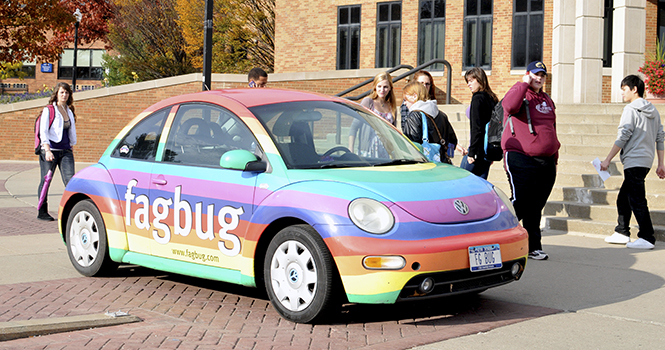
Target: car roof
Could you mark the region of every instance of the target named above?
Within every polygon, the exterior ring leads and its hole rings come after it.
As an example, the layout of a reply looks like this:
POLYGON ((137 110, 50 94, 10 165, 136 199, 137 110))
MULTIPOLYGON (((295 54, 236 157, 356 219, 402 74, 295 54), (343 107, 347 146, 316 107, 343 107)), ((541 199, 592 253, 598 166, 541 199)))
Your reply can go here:
POLYGON ((168 98, 150 107, 149 110, 156 110, 165 106, 186 102, 195 101, 200 101, 217 102, 223 104, 224 99, 231 99, 243 105, 247 108, 269 104, 286 102, 309 101, 349 101, 342 98, 315 93, 296 90, 264 88, 243 88, 239 89, 226 89, 207 91, 181 95, 168 98))

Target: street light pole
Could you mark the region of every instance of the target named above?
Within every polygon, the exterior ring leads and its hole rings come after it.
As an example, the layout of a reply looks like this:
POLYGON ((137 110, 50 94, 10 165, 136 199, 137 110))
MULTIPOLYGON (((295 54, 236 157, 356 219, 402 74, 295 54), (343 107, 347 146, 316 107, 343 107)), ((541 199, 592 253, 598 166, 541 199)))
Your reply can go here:
POLYGON ((212 52, 213 21, 213 0, 205 0, 205 9, 204 32, 203 62, 203 83, 202 90, 206 91, 211 89, 211 74, 212 52))
POLYGON ((82 14, 78 8, 77 8, 73 15, 74 15, 76 19, 75 25, 75 29, 74 52, 73 64, 72 87, 72 92, 76 91, 77 68, 77 50, 78 36, 78 32, 79 24, 82 18, 82 14))

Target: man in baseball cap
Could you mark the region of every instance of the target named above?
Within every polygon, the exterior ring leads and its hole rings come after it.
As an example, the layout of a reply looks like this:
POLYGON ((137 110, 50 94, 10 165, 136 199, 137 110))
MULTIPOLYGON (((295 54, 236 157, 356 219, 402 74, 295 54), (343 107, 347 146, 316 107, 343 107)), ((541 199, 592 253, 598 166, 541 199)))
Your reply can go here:
POLYGON ((535 74, 539 72, 543 72, 547 75, 547 69, 544 63, 540 61, 532 61, 527 67, 527 72, 530 72, 535 74))

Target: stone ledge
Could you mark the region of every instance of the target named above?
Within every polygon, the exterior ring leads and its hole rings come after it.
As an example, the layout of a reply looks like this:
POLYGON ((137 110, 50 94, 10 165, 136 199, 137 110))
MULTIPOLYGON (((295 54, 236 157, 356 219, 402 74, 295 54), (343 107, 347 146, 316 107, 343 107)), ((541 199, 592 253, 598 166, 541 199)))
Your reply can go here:
POLYGON ((84 315, 42 319, 34 319, 22 321, 0 322, 0 341, 5 341, 15 339, 79 330, 93 328, 117 325, 138 322, 142 321, 139 317, 130 315, 120 316, 114 316, 111 314, 93 314, 91 315, 84 315))

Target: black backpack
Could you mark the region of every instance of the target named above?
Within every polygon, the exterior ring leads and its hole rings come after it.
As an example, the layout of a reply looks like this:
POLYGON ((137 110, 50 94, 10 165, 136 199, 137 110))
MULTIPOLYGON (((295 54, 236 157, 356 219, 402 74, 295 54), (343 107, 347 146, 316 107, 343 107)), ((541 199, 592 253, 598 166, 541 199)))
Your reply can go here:
MULTIPOLYGON (((486 125, 485 140, 485 159, 489 161, 500 161, 503 157, 503 151, 501 145, 502 136, 505 125, 503 121, 504 111, 502 104, 503 98, 494 107, 490 120, 486 125)), ((536 135, 532 125, 528 104, 529 104, 528 100, 524 99, 520 110, 526 107, 526 114, 530 133, 536 135)), ((511 133, 514 135, 514 129, 512 121, 512 115, 509 115, 506 122, 510 124, 511 133)))

